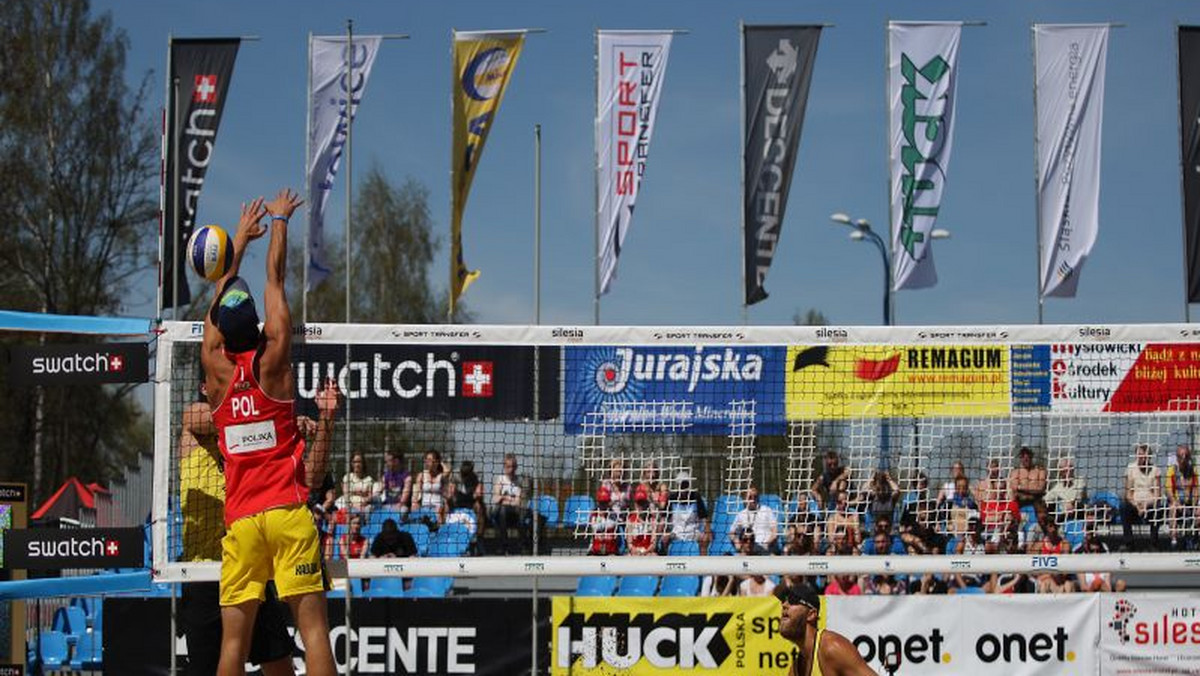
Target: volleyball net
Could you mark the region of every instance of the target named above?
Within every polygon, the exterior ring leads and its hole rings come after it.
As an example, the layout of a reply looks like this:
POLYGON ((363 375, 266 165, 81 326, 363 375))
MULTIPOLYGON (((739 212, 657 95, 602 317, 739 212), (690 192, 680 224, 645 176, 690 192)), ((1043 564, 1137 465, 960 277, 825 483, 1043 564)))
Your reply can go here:
MULTIPOLYGON (((1191 456, 1200 409, 1200 332, 1185 325, 952 327, 638 327, 315 325, 297 327, 292 348, 298 415, 317 419, 315 397, 325 379, 336 380, 343 397, 335 422, 329 477, 310 477, 327 557, 347 560, 350 577, 865 573, 896 572, 1182 571, 1200 567, 1196 473, 1191 456), (393 544, 398 531, 406 545, 375 557, 369 552, 382 539, 393 544)), ((185 413, 199 400, 201 324, 165 323, 156 356, 154 559, 159 580, 216 579, 222 481, 216 455, 182 442, 185 413)))

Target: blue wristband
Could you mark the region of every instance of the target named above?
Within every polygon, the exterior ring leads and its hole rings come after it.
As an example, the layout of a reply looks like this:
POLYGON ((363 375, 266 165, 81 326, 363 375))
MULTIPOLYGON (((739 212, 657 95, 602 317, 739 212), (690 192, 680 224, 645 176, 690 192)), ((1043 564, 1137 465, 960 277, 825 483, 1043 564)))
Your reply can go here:
POLYGON ((289 220, 289 217, 281 215, 275 214, 271 214, 271 221, 282 221, 286 224, 289 220))

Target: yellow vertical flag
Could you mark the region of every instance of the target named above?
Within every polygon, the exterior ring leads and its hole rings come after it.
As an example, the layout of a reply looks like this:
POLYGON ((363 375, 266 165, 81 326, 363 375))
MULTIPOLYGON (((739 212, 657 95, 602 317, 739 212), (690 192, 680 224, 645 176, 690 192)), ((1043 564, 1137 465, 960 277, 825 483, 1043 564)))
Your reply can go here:
POLYGON ((458 32, 454 33, 453 128, 451 243, 451 283, 449 317, 453 318, 454 309, 458 299, 479 274, 479 270, 469 270, 464 261, 462 242, 462 217, 474 175, 495 116, 498 110, 511 74, 516 65, 524 41, 525 31, 509 32, 458 32))

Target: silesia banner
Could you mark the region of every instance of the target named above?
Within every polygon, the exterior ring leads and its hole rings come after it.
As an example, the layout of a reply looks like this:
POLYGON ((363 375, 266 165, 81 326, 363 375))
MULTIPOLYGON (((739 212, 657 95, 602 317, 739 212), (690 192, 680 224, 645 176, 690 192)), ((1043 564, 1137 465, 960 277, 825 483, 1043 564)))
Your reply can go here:
POLYGON ((454 34, 453 129, 450 316, 458 299, 479 275, 479 270, 469 270, 464 261, 462 241, 462 219, 473 178, 495 116, 500 106, 506 87, 518 60, 525 36, 524 32, 489 33, 483 32, 459 32, 454 34))
POLYGON ((596 121, 598 208, 600 295, 607 293, 614 278, 622 246, 632 218, 636 200, 646 168, 649 147, 667 63, 672 34, 667 32, 598 31, 598 107, 596 121))
POLYGON ((817 26, 744 26, 743 31, 743 53, 744 75, 743 103, 745 120, 743 201, 744 303, 749 306, 766 298, 765 279, 775 253, 787 204, 821 28, 817 26))
POLYGON ((212 155, 240 42, 237 38, 223 39, 171 39, 169 77, 171 91, 166 167, 167 200, 163 223, 163 254, 161 278, 163 289, 163 307, 177 307, 191 301, 184 260, 184 250, 195 226, 198 201, 212 155), (176 283, 178 287, 178 298, 174 296, 176 283))
POLYGON ((892 281, 894 290, 929 287, 936 284, 937 278, 930 239, 941 205, 952 147, 958 55, 962 23, 919 23, 891 22, 888 28, 889 103, 890 209, 893 260, 892 281))
POLYGON ((1082 268, 1094 244, 1098 230, 1098 218, 1103 100, 1109 27, 1105 25, 1034 25, 1035 46, 1038 219, 1040 258, 1040 297, 1074 297, 1082 268))
POLYGON ((1192 303, 1200 301, 1200 26, 1180 26, 1178 34, 1180 118, 1181 139, 1182 179, 1184 202, 1184 227, 1187 265, 1187 300, 1192 303))
POLYGON ((308 194, 308 291, 320 284, 331 272, 324 245, 324 227, 325 209, 347 140, 348 127, 356 114, 381 43, 380 36, 354 36, 348 49, 346 36, 313 36, 310 43, 309 136, 307 166, 308 194))

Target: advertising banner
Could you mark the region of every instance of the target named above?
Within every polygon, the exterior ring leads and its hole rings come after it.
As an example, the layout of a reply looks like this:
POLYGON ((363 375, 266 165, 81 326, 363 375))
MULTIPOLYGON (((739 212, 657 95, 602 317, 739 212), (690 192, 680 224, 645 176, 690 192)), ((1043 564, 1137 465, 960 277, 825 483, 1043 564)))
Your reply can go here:
POLYGON ((725 676, 786 675, 792 663, 795 646, 778 635, 779 602, 773 597, 655 598, 593 598, 553 597, 552 602, 551 674, 555 676, 581 676, 620 673, 633 675, 710 673, 725 676))
POLYGON ((1181 141, 1184 240, 1186 256, 1185 285, 1187 302, 1192 303, 1200 302, 1200 26, 1178 26, 1178 67, 1181 141))
POLYGON ((1013 372, 1014 410, 1050 410, 1071 413, 1132 412, 1163 412, 1193 410, 1200 397, 1200 346, 1187 344, 1102 343, 1062 343, 1049 345, 1013 347, 1013 372))
POLYGON ((586 422, 608 424, 610 428, 635 433, 687 432, 705 434, 728 434, 730 422, 744 402, 750 402, 759 433, 779 432, 783 426, 784 347, 778 346, 739 347, 706 346, 648 347, 567 347, 565 351, 565 432, 577 435, 586 422), (648 403, 666 404, 662 406, 641 406, 648 403))
POLYGON ((905 346, 901 345, 857 346, 793 346, 788 348, 786 396, 787 418, 824 419, 868 417, 1004 416, 1010 412, 1009 347, 996 345, 954 346, 905 346))
MULTIPOLYGON (((534 415, 534 369, 535 347, 452 345, 426 346, 377 344, 358 344, 350 347, 348 364, 344 345, 309 344, 293 348, 293 363, 300 407, 315 413, 314 398, 326 378, 335 378, 342 393, 352 401, 356 415, 391 418, 404 417, 512 420, 530 418, 534 415)), ((558 417, 559 387, 559 348, 542 347, 536 351, 539 356, 540 419, 552 419, 558 417)))
POLYGON ((817 48, 822 28, 818 26, 744 26, 743 31, 743 101, 746 138, 743 152, 744 304, 749 305, 765 299, 768 295, 763 285, 778 243, 785 214, 803 124, 817 48))
POLYGON ((607 293, 616 274, 617 264, 630 223, 647 165, 649 148, 661 95, 672 37, 671 32, 600 30, 597 37, 598 89, 596 123, 598 202, 597 226, 599 233, 599 294, 607 293))
POLYGON ((21 386, 42 385, 65 385, 111 383, 141 383, 149 381, 149 359, 148 346, 144 343, 106 343, 104 344, 40 345, 15 345, 9 348, 8 376, 12 384, 21 386))
POLYGON ((134 528, 25 529, 7 530, 3 532, 5 565, 12 568, 34 570, 60 570, 68 568, 102 568, 139 567, 145 564, 143 528, 134 528))
POLYGON ((1200 673, 1200 595, 1193 593, 1174 593, 1168 596, 1109 594, 1101 595, 1099 612, 1102 625, 1100 629, 1100 650, 1101 672, 1106 676, 1161 676, 1200 673))
POLYGON ((958 22, 940 23, 890 22, 888 28, 888 74, 891 239, 894 254, 892 283, 895 290, 933 286, 937 280, 930 237, 941 205, 952 150, 958 54, 962 25, 958 22))
POLYGON ((308 119, 309 131, 307 167, 308 193, 307 215, 308 219, 308 291, 313 289, 332 272, 325 254, 324 236, 325 207, 332 190, 351 124, 364 95, 367 82, 382 39, 378 36, 353 36, 352 49, 348 49, 346 36, 311 36, 309 74, 311 85, 308 104, 308 119))

